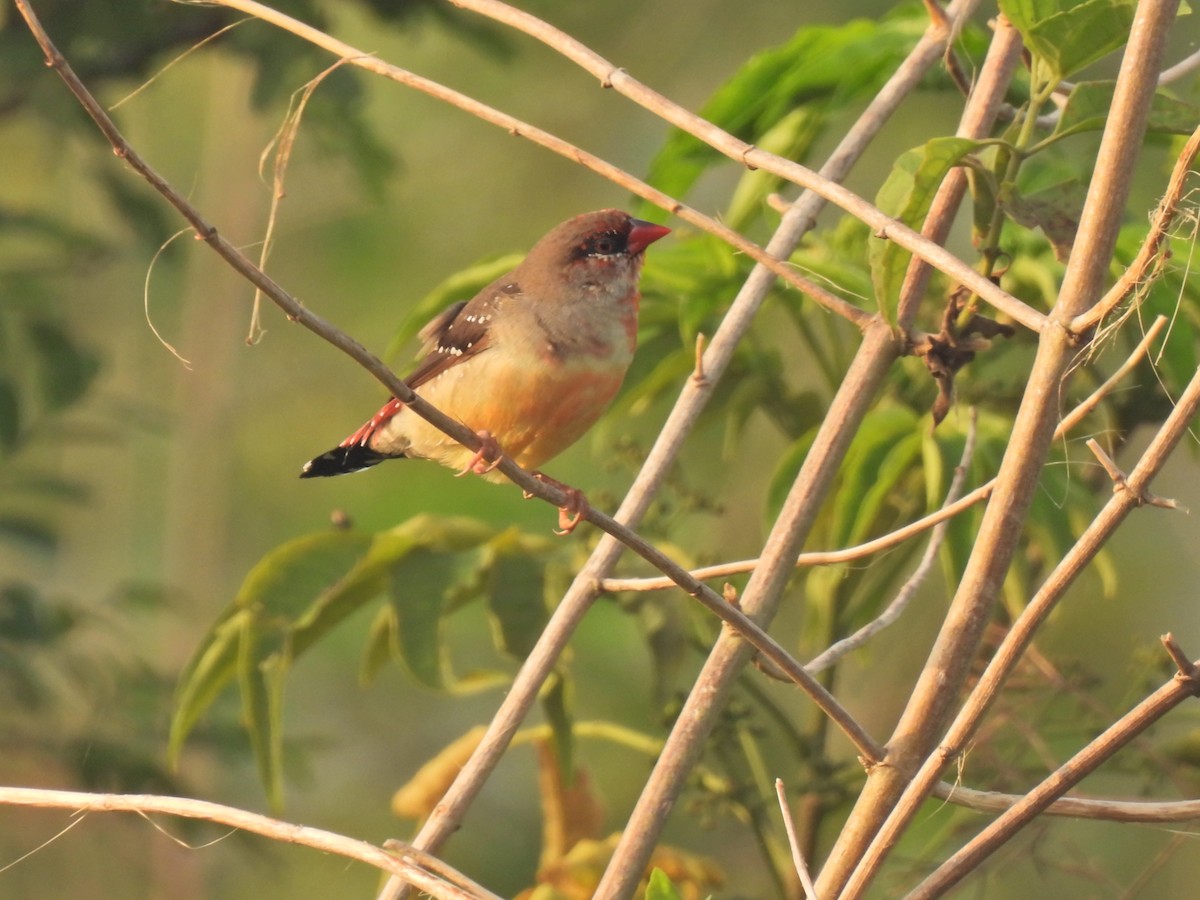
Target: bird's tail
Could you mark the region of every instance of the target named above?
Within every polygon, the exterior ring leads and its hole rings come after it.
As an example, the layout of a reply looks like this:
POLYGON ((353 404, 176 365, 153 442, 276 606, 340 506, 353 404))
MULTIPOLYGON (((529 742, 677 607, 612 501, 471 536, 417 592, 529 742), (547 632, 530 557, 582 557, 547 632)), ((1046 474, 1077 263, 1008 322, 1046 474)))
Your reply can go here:
POLYGON ((326 477, 347 474, 364 470, 390 457, 388 455, 379 453, 361 444, 353 444, 346 446, 338 446, 305 463, 300 474, 300 478, 326 477))

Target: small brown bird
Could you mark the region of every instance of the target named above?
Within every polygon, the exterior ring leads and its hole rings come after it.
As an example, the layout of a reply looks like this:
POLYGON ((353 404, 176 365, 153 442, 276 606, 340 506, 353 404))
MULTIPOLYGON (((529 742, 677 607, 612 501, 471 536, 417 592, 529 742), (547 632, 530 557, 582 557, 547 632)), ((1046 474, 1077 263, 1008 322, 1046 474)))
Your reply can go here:
MULTIPOLYGON (((406 381, 411 388, 434 406, 476 431, 485 445, 478 453, 463 447, 393 398, 371 419, 337 447, 307 462, 300 477, 330 476, 359 471, 390 458, 424 458, 500 481, 493 461, 501 450, 524 468, 536 468, 568 448, 594 424, 617 393, 635 350, 639 297, 638 282, 646 247, 670 231, 612 209, 583 214, 558 225, 535 245, 522 263, 469 300, 452 305, 422 329, 423 357, 406 381)), ((575 526, 579 509, 566 507, 560 521, 565 531, 575 526)))

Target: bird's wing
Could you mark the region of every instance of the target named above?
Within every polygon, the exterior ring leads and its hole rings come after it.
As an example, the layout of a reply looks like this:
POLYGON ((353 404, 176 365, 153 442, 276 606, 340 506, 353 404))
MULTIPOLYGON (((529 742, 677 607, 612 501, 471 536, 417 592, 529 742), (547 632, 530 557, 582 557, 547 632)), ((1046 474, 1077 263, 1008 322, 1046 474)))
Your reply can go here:
POLYGON ((424 342, 424 357, 404 381, 414 390, 451 368, 484 351, 490 346, 490 324, 496 308, 496 297, 498 290, 511 289, 506 283, 503 289, 494 283, 470 301, 461 301, 450 306, 422 328, 418 335, 424 342))

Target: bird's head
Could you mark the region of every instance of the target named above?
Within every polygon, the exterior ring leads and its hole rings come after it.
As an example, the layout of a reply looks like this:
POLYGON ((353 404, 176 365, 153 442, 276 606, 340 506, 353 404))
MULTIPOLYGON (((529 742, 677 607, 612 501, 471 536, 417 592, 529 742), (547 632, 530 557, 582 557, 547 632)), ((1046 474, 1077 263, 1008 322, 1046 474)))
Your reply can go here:
POLYGON ((608 209, 580 215, 559 225, 534 246, 522 267, 548 272, 560 273, 570 287, 595 291, 610 291, 618 295, 635 291, 646 247, 669 233, 669 228, 637 219, 620 210, 608 209))

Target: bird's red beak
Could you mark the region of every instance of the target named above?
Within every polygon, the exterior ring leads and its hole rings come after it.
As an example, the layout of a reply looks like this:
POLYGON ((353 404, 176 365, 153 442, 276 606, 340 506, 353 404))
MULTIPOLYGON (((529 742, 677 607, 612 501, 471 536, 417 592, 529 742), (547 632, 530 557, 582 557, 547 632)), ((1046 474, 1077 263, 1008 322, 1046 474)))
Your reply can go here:
POLYGON ((632 227, 627 238, 627 250, 630 255, 636 255, 642 252, 647 246, 668 234, 672 230, 666 227, 634 218, 632 222, 632 227))

